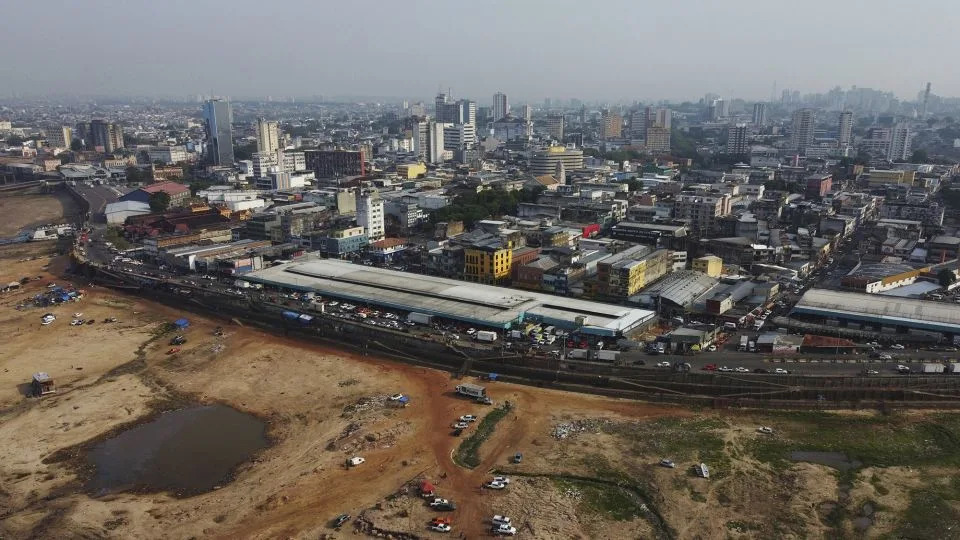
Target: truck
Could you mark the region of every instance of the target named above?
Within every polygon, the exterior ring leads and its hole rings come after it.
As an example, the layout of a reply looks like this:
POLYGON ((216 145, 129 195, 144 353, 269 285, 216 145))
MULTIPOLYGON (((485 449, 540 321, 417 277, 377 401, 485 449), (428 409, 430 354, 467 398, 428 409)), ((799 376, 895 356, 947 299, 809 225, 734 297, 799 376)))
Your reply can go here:
POLYGON ((588 354, 588 349, 572 349, 567 353, 567 358, 572 359, 586 359, 588 354))
POLYGON ((950 372, 953 374, 960 374, 960 362, 954 362, 950 364, 950 372))
POLYGON ((238 279, 234 281, 234 286, 238 288, 247 288, 251 287, 251 286, 250 282, 244 280, 238 279))
POLYGON ((756 342, 751 340, 748 344, 748 348, 749 352, 757 352, 756 342))
POLYGON ((432 324, 433 320, 433 316, 427 314, 416 312, 410 312, 407 317, 407 321, 418 324, 427 325, 432 324))
POLYGON ((481 398, 486 396, 486 389, 482 386, 470 384, 459 384, 455 388, 456 393, 462 395, 475 398, 481 398))
POLYGON ((618 360, 621 351, 607 350, 602 350, 597 352, 595 356, 596 360, 601 361, 609 361, 614 362, 618 360))
POLYGON ((518 330, 511 330, 509 334, 510 338, 513 339, 523 339, 525 335, 522 331, 518 330))
POLYGON ((922 366, 921 373, 928 374, 945 373, 945 365, 938 363, 923 363, 922 366))
POLYGON ((746 335, 742 335, 740 339, 740 342, 738 348, 739 351, 746 351, 748 347, 749 339, 750 338, 746 335))
POLYGON ((478 341, 487 342, 492 342, 496 341, 498 336, 496 332, 490 331, 485 331, 481 330, 476 332, 475 336, 478 341))

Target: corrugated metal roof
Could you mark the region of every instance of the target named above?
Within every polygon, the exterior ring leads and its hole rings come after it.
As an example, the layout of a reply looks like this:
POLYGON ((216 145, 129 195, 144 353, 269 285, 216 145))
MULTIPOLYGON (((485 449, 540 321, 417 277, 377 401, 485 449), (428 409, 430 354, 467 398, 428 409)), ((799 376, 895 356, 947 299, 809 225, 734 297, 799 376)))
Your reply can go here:
POLYGON ((899 325, 947 331, 960 331, 960 310, 956 306, 937 302, 822 289, 809 289, 795 306, 794 310, 801 313, 850 315, 863 319, 872 320, 891 325, 899 325))

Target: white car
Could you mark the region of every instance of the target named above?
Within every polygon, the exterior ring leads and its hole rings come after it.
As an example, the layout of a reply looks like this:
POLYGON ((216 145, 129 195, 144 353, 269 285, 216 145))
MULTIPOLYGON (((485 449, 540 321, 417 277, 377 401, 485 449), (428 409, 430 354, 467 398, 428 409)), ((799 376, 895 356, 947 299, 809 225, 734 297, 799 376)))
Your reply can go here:
POLYGON ((895 350, 903 350, 906 348, 901 344, 894 344, 890 346, 890 349, 895 350))
POLYGON ((658 463, 662 466, 668 468, 675 468, 675 463, 671 460, 667 459, 663 459, 658 463))
POLYGON ((893 359, 892 355, 888 354, 880 354, 878 357, 879 360, 891 360, 893 359))
POLYGON ((430 529, 436 532, 449 532, 453 529, 449 524, 441 523, 430 525, 430 529))
POLYGON ((478 419, 475 415, 471 415, 467 414, 469 415, 463 415, 458 419, 462 422, 473 422, 477 420, 478 419))
POLYGON ((731 372, 734 370, 733 369, 727 366, 720 366, 717 370, 717 371, 724 372, 731 372))
POLYGON ((502 476, 496 476, 491 480, 494 482, 498 482, 506 485, 510 484, 510 480, 508 477, 502 476))
POLYGON ((77 312, 72 316, 77 319, 81 318, 83 315, 83 313, 81 312, 77 312))
POLYGON ((404 396, 405 395, 397 393, 399 394, 392 395, 389 399, 392 401, 398 401, 404 398, 404 396))
POLYGON ((789 374, 789 371, 785 369, 781 368, 776 368, 774 372, 776 374, 789 374))
POLYGON ((466 332, 468 335, 472 335, 476 333, 476 329, 472 328, 468 328, 466 331, 466 332))
POLYGON ((357 466, 362 464, 365 463, 365 458, 357 456, 349 458, 348 463, 351 466, 357 466))
POLYGON ((758 433, 767 434, 771 434, 771 436, 774 432, 772 428, 767 426, 762 426, 757 429, 758 433))
POLYGON ((465 429, 469 427, 469 423, 465 422, 457 422, 451 426, 455 429, 465 429))
POLYGON ((717 350, 717 346, 712 344, 707 347, 707 348, 709 352, 716 352, 717 350))
POLYGON ((748 373, 751 371, 750 370, 744 367, 740 366, 740 367, 735 368, 735 371, 739 373, 748 373))
POLYGON ((491 532, 495 534, 508 536, 512 536, 516 534, 516 530, 513 526, 509 525, 500 525, 492 528, 491 532))
POLYGON ((669 364, 671 363, 666 361, 662 361, 657 363, 657 367, 664 368, 669 368, 671 364, 669 364))
POLYGON ((507 525, 511 525, 511 520, 508 516, 498 515, 494 515, 492 519, 492 523, 494 526, 507 525))
POLYGON ((500 490, 506 488, 506 484, 499 482, 495 481, 491 481, 483 485, 486 488, 500 490))

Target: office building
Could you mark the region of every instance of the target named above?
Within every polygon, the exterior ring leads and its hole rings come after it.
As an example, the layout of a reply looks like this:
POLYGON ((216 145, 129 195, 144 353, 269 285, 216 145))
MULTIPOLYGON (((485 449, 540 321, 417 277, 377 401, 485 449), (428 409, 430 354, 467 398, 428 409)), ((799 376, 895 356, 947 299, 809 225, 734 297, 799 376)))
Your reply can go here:
POLYGON ((78 132, 84 141, 86 148, 92 150, 103 153, 112 153, 119 149, 124 148, 122 129, 118 124, 106 122, 102 120, 92 120, 91 122, 78 124, 78 132))
POLYGON ((476 129, 474 124, 455 124, 443 123, 443 146, 445 150, 455 151, 473 147, 476 143, 476 129))
POLYGON ((656 110, 655 114, 653 116, 652 120, 655 126, 658 126, 666 129, 669 131, 671 128, 671 123, 672 113, 670 109, 665 108, 661 108, 656 110))
POLYGON ((753 111, 752 122, 754 126, 761 127, 765 127, 767 119, 766 116, 766 104, 762 103, 755 103, 753 107, 753 111))
POLYGON ((207 153, 207 164, 221 166, 234 166, 234 154, 231 127, 232 119, 232 111, 229 101, 214 98, 205 102, 203 112, 206 133, 207 153))
POLYGON ((365 234, 370 241, 376 241, 384 238, 384 202, 380 197, 378 192, 363 192, 357 199, 357 204, 356 209, 358 226, 363 228, 365 234))
POLYGON ((730 214, 731 210, 731 196, 727 194, 710 196, 689 194, 680 194, 676 199, 674 206, 674 215, 676 219, 688 221, 691 225, 691 229, 702 236, 706 236, 710 231, 717 229, 718 218, 730 214))
POLYGON ((528 105, 522 105, 522 113, 521 115, 523 119, 529 123, 531 123, 533 118, 533 110, 532 106, 528 105))
POLYGON ((729 117, 729 102, 719 98, 714 100, 713 99, 711 110, 711 120, 718 121, 729 117))
POLYGON ((838 125, 838 145, 840 149, 844 149, 850 147, 852 142, 853 122, 853 115, 852 111, 844 111, 840 113, 838 125))
POLYGON ((564 116, 561 114, 555 114, 546 116, 544 132, 557 141, 563 141, 564 135, 564 116))
POLYGON ((476 124, 477 109, 474 101, 464 99, 452 102, 450 102, 447 96, 440 93, 437 97, 435 107, 435 121, 440 123, 463 124, 476 124))
POLYGON ((645 146, 648 152, 656 154, 663 154, 670 153, 671 149, 671 133, 669 129, 658 125, 654 125, 646 128, 645 146))
POLYGON ((65 126, 60 126, 46 131, 48 146, 55 148, 62 148, 69 149, 71 145, 73 132, 72 128, 65 126))
POLYGON ((601 119, 601 136, 604 139, 619 138, 622 136, 622 128, 623 120, 620 115, 609 110, 604 110, 601 119))
POLYGON ((911 144, 912 134, 910 128, 905 124, 897 124, 891 131, 889 151, 887 157, 888 161, 907 160, 911 157, 911 144))
POLYGON ((550 175, 556 173, 558 164, 562 163, 565 171, 569 172, 583 168, 583 152, 580 150, 558 146, 554 146, 544 150, 535 152, 530 156, 529 173, 534 176, 550 175))
POLYGON ((801 155, 805 154, 806 149, 814 145, 815 123, 816 119, 814 110, 809 108, 796 110, 793 114, 792 121, 791 148, 801 155))
POLYGON ((279 129, 278 122, 272 121, 268 121, 261 117, 257 119, 256 129, 257 147, 257 151, 261 153, 275 153, 280 150, 279 141, 279 129))
POLYGON ((359 150, 307 150, 303 152, 306 169, 314 172, 317 178, 338 178, 352 176, 363 176, 366 172, 363 152, 359 150))
POLYGON ((749 142, 747 125, 744 123, 739 123, 728 128, 728 136, 726 148, 726 153, 734 155, 747 155, 749 151, 749 142))
POLYGON ((492 111, 492 120, 497 121, 509 114, 509 105, 507 95, 500 92, 498 92, 493 95, 492 111))
POLYGON ((431 122, 427 124, 426 137, 426 146, 424 158, 428 163, 440 163, 445 161, 446 156, 445 152, 444 123, 431 122))
POLYGON ((184 146, 159 146, 157 147, 152 147, 147 151, 148 157, 151 163, 160 162, 164 164, 175 164, 187 161, 188 155, 184 146))
POLYGON ((435 97, 434 120, 438 122, 443 122, 446 110, 446 106, 449 102, 448 95, 441 92, 435 97))

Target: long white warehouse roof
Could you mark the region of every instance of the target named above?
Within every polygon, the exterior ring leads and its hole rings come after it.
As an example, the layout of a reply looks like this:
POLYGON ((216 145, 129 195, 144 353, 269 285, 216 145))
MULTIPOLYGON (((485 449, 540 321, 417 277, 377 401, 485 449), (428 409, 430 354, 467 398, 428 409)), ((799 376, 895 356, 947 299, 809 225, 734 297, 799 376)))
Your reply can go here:
POLYGON ((577 317, 584 317, 583 332, 604 335, 615 335, 632 329, 652 319, 656 315, 652 311, 513 289, 365 266, 332 259, 310 259, 280 265, 245 275, 244 280, 305 291, 312 291, 324 296, 384 306, 405 311, 415 311, 481 325, 505 328, 512 323, 532 318, 569 328, 577 327, 577 317))
POLYGON ((830 316, 842 316, 894 326, 901 326, 946 332, 960 332, 960 307, 944 303, 929 301, 870 294, 819 289, 809 289, 795 306, 794 312, 830 316))

